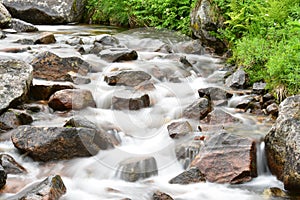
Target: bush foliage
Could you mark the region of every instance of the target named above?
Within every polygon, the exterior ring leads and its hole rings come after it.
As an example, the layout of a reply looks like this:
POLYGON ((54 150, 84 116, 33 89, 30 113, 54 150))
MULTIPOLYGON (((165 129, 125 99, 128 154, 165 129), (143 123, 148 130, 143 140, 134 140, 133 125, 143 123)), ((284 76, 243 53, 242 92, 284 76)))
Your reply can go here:
POLYGON ((143 27, 148 26, 160 28, 165 28, 173 30, 180 31, 186 34, 190 34, 190 13, 192 5, 192 0, 183 0, 179 1, 175 0, 89 0, 88 7, 89 12, 93 14, 91 18, 94 23, 106 23, 125 26, 136 27, 143 27))
POLYGON ((252 82, 259 81, 265 81, 271 91, 276 91, 276 88, 285 88, 289 95, 300 93, 300 0, 215 0, 215 2, 221 9, 226 19, 225 28, 218 31, 221 38, 228 41, 230 47, 233 51, 233 56, 229 61, 244 67, 249 74, 252 82))

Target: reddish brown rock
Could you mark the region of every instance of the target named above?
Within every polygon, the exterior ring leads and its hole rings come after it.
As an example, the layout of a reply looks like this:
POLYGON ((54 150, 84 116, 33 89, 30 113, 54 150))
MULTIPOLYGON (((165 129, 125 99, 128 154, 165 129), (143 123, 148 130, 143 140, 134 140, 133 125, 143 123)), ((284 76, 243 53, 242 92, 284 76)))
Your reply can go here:
POLYGON ((11 139, 15 147, 35 160, 42 161, 48 161, 57 160, 68 159, 76 157, 85 157, 90 156, 97 153, 100 149, 98 142, 102 141, 95 141, 97 136, 97 131, 93 129, 87 128, 59 127, 43 127, 23 126, 19 126, 18 128, 13 130, 12 133, 11 139))
POLYGON ((146 94, 136 98, 125 98, 114 96, 112 98, 112 108, 118 110, 139 110, 143 108, 150 107, 150 99, 148 95, 146 94))
POLYGON ((40 53, 36 58, 32 59, 31 66, 32 64, 34 70, 33 74, 34 78, 47 80, 54 81, 68 81, 69 79, 69 75, 68 73, 72 71, 73 72, 78 73, 81 75, 85 75, 91 70, 91 66, 86 62, 80 58, 78 57, 61 57, 49 51, 48 51, 40 53))
POLYGON ((212 108, 211 106, 211 102, 209 99, 205 98, 200 98, 184 109, 183 113, 183 117, 191 119, 195 119, 197 120, 205 118, 210 111, 211 113, 212 108))
POLYGON ((200 151, 196 157, 191 164, 191 167, 197 167, 205 176, 207 181, 211 182, 224 183, 229 183, 234 184, 246 182, 257 176, 256 161, 256 152, 255 143, 252 139, 246 138, 223 132, 218 134, 214 135, 207 140, 204 147, 200 151))
POLYGON ((177 139, 186 135, 192 133, 193 130, 192 127, 188 121, 181 121, 177 122, 174 122, 168 125, 167 127, 169 135, 172 138, 177 139))
POLYGON ((214 108, 214 110, 209 113, 201 122, 210 125, 224 125, 222 126, 229 124, 237 123, 241 123, 242 121, 238 118, 235 117, 231 114, 220 108, 214 108))
POLYGON ((45 179, 42 181, 33 184, 28 187, 27 187, 15 195, 14 195, 10 197, 6 199, 8 200, 13 200, 17 199, 28 200, 56 200, 60 199, 61 196, 65 194, 67 189, 66 188, 60 176, 58 175, 53 175, 55 176, 50 176, 45 179))
POLYGON ((177 176, 173 178, 168 182, 171 184, 180 184, 184 185, 192 183, 205 182, 206 182, 206 180, 205 175, 198 169, 200 168, 195 167, 183 172, 177 176))
POLYGON ((173 198, 169 195, 165 193, 158 191, 156 191, 153 195, 152 200, 173 200, 173 198))
POLYGON ((90 91, 89 90, 79 89, 68 89, 64 90, 61 90, 54 93, 50 98, 48 104, 52 109, 60 111, 71 110, 69 109, 78 110, 85 108, 89 106, 92 107, 96 107, 96 105, 92 95, 90 91))
POLYGON ((41 34, 35 39, 34 44, 48 44, 55 43, 56 41, 54 34, 49 32, 45 32, 41 34))

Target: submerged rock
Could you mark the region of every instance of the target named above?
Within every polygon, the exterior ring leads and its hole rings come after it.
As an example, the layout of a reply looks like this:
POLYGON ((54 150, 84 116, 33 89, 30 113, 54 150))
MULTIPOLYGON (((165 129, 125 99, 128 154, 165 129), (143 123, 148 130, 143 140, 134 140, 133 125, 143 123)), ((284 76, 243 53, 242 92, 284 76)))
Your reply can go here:
POLYGON ((211 105, 211 101, 207 98, 200 98, 184 109, 183 113, 183 117, 191 119, 195 119, 197 120, 205 118, 210 111, 211 113, 212 108, 211 105))
POLYGON ((4 28, 8 27, 8 23, 9 24, 11 20, 11 16, 9 12, 6 8, 2 3, 1 1, 0 4, 0 27, 1 29, 4 28))
POLYGON ((85 157, 93 155, 97 153, 100 149, 99 145, 96 143, 95 138, 97 138, 97 131, 93 129, 85 128, 61 127, 43 127, 23 126, 19 126, 18 128, 13 130, 11 138, 14 145, 17 149, 31 157, 35 160, 42 161, 50 161, 55 160, 70 159, 76 157, 85 157))
POLYGON ((48 177, 42 181, 33 184, 27 187, 15 195, 12 196, 7 198, 7 200, 15 200, 19 199, 26 200, 56 200, 60 199, 61 196, 65 194, 67 190, 63 182, 63 181, 59 175, 54 175, 48 177))
POLYGON ((48 0, 42 2, 38 0, 3 0, 2 2, 12 15, 14 17, 35 24, 64 24, 74 22, 78 22, 82 19, 83 13, 85 9, 86 4, 86 0, 63 0, 59 1, 55 0, 48 0))
POLYGON ((115 96, 112 97, 112 109, 121 110, 139 110, 143 108, 150 107, 150 99, 148 94, 145 94, 137 98, 123 98, 115 96))
POLYGON ((157 164, 155 158, 153 157, 139 157, 135 158, 130 158, 125 160, 120 163, 116 175, 120 178, 126 181, 130 182, 134 182, 139 180, 140 179, 145 179, 158 174, 157 164))
POLYGON ((191 167, 197 167, 205 176, 207 181, 211 182, 224 183, 230 183, 232 184, 243 183, 251 180, 252 178, 257 176, 256 161, 256 153, 255 142, 251 139, 223 132, 214 135, 207 140, 204 147, 200 151, 191 164, 191 167))
POLYGON ((35 26, 31 24, 21 20, 20 19, 12 18, 10 24, 10 28, 11 28, 17 31, 18 32, 34 32, 38 31, 38 28, 35 26))
POLYGON ((1 154, 0 157, 0 164, 4 169, 7 174, 14 174, 27 173, 27 171, 22 165, 15 161, 15 159, 11 156, 7 154, 1 154))
POLYGON ((14 105, 16 105, 23 101, 27 98, 28 90, 29 92, 29 87, 32 81, 32 66, 22 61, 15 60, 11 59, 1 59, 0 62, 0 115, 6 109, 14 105))
POLYGON ((107 75, 104 77, 104 81, 108 83, 108 85, 114 86, 119 85, 123 85, 132 87, 137 86, 142 83, 151 79, 151 75, 143 71, 120 71, 122 72, 117 72, 111 73, 107 75))
POLYGON ((279 106, 279 114, 275 124, 269 132, 265 137, 265 147, 266 155, 269 167, 271 172, 276 175, 278 179, 284 182, 285 189, 293 191, 298 191, 300 184, 300 168, 299 170, 300 162, 299 158, 300 154, 300 112, 300 95, 290 97, 286 98, 279 106))
POLYGON ((206 180, 205 175, 198 169, 200 168, 195 167, 183 172, 177 176, 173 178, 168 182, 171 184, 180 184, 184 185, 186 184, 202 182, 206 182, 206 180))
POLYGON ((41 79, 43 79, 53 81, 68 81, 69 77, 68 73, 71 71, 77 73, 81 75, 86 75, 91 70, 91 66, 86 62, 80 58, 78 57, 61 57, 49 51, 45 51, 45 52, 40 53, 37 57, 32 60, 31 65, 33 66, 34 70, 34 78, 41 79))
POLYGON ((169 195, 165 193, 158 191, 157 191, 153 194, 152 199, 153 200, 173 200, 173 198, 169 195))
POLYGON ((127 61, 136 60, 138 57, 137 51, 123 48, 114 48, 116 49, 110 48, 112 49, 106 49, 100 52, 99 55, 102 59, 108 62, 116 62, 127 61))
POLYGON ((92 94, 89 90, 81 89, 64 89, 66 90, 61 90, 54 93, 50 98, 48 104, 52 109, 60 111, 71 110, 71 109, 76 110, 84 109, 85 108, 90 106, 91 107, 96 107, 96 104, 93 98, 92 94))

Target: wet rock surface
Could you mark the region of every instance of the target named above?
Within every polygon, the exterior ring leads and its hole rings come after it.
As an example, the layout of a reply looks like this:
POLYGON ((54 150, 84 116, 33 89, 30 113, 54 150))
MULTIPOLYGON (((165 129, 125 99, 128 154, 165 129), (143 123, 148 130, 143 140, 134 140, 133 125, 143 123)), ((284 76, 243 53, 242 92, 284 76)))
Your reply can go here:
POLYGON ((8 27, 8 25, 11 20, 11 16, 9 12, 6 8, 2 3, 1 1, 0 4, 0 28, 4 28, 8 27))
POLYGON ((211 113, 211 109, 212 109, 210 100, 206 98, 200 98, 190 105, 184 109, 183 113, 183 117, 193 119, 197 119, 199 120, 205 118, 210 111, 211 113))
POLYGON ((155 158, 153 157, 140 157, 136 158, 130 158, 125 160, 120 163, 116 175, 122 179, 129 182, 134 182, 140 179, 145 179, 158 174, 157 164, 155 158))
POLYGON ((12 15, 12 16, 34 24, 64 24, 72 22, 78 22, 81 20, 85 7, 85 2, 87 1, 81 0, 64 0, 62 1, 50 0, 43 2, 36 0, 25 0, 21 1, 17 0, 2 0, 3 3, 12 15))
POLYGON ((96 104, 93 98, 92 94, 89 90, 79 89, 64 89, 66 90, 61 90, 54 93, 49 99, 48 105, 53 109, 55 110, 62 111, 74 109, 72 110, 78 110, 83 109, 87 107, 96 107, 96 104))
POLYGON ((13 143, 17 149, 31 157, 35 160, 44 161, 59 160, 66 159, 70 159, 76 157, 85 157, 90 156, 98 152, 100 148, 94 141, 96 134, 96 130, 90 129, 88 128, 48 127, 21 126, 14 130, 13 130, 11 138, 13 143))
POLYGON ((253 178, 257 176, 256 161, 256 153, 255 142, 251 139, 238 136, 224 132, 211 136, 207 142, 206 140, 205 146, 201 149, 199 153, 191 163, 191 167, 197 167, 204 175, 209 182, 226 183, 236 184, 250 181, 253 178))
POLYGON ((275 124, 266 136, 265 138, 266 150, 266 154, 269 167, 272 173, 277 176, 277 178, 283 181, 285 189, 295 191, 299 188, 300 175, 299 164, 299 159, 297 159, 300 155, 300 146, 299 142, 300 132, 300 97, 299 95, 293 96, 286 99, 280 104, 279 109, 279 114, 275 124))
POLYGON ((169 195, 165 193, 158 191, 157 191, 153 194, 152 199, 153 200, 173 200, 173 198, 169 195))
POLYGON ((6 183, 7 178, 7 174, 5 170, 2 166, 1 164, 0 167, 0 189, 4 187, 6 183))
POLYGON ((35 38, 34 40, 34 44, 49 44, 56 43, 56 40, 54 34, 49 32, 46 32, 42 33, 35 38))
POLYGON ((186 185, 186 184, 202 182, 206 182, 206 180, 205 175, 198 169, 200 168, 192 168, 188 170, 183 172, 177 176, 173 178, 168 182, 171 184, 181 184, 186 185))
POLYGON ((25 62, 12 59, 0 59, 0 81, 1 79, 0 86, 0 114, 6 109, 12 106, 12 105, 16 105, 25 100, 29 91, 29 87, 32 81, 32 75, 33 71, 31 66, 25 62))
POLYGON ((139 110, 143 108, 150 107, 150 100, 149 95, 146 94, 136 98, 125 98, 114 96, 112 98, 112 109, 121 110, 139 110))
POLYGON ((138 55, 136 51, 134 50, 119 48, 110 48, 112 49, 107 49, 100 52, 99 55, 101 58, 108 62, 114 62, 129 61, 136 60, 138 57, 138 55))
POLYGON ((14 109, 10 109, 7 112, 3 113, 0 117, 0 132, 3 132, 16 128, 21 125, 27 125, 32 123, 33 121, 33 120, 32 116, 31 116, 24 111, 14 109))
POLYGON ((167 127, 169 135, 172 138, 177 139, 191 133, 193 131, 192 127, 189 123, 188 121, 184 121, 180 122, 174 122, 168 125, 167 127))
POLYGON ((9 200, 15 200, 19 199, 30 200, 56 200, 60 199, 61 196, 65 194, 67 190, 60 176, 58 175, 53 175, 48 177, 42 181, 35 183, 24 189, 15 195, 14 195, 6 199, 9 200))
POLYGON ((132 87, 137 86, 142 83, 151 79, 151 75, 143 71, 120 71, 122 72, 117 72, 109 74, 104 77, 104 81, 108 83, 108 85, 115 86, 119 85, 123 85, 132 87))
POLYGON ((7 154, 0 154, 0 164, 3 168, 7 174, 18 174, 27 173, 27 170, 20 164, 11 156, 7 154))
POLYGON ((18 19, 12 18, 10 22, 10 28, 14 29, 15 30, 18 32, 34 32, 38 31, 38 28, 35 26, 31 24, 18 19))
POLYGON ((33 67, 34 71, 33 76, 34 74, 34 78, 55 81, 67 81, 69 80, 69 76, 68 74, 70 71, 78 73, 82 75, 85 75, 90 71, 91 67, 87 62, 78 57, 61 57, 49 51, 45 51, 40 54, 32 60, 31 64, 33 67))

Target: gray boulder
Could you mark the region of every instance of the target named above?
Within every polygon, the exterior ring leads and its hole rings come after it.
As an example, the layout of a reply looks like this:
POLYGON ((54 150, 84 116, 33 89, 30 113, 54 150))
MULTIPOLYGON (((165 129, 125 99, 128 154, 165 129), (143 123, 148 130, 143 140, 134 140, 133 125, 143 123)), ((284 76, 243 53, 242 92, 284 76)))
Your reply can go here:
POLYGON ((168 182, 171 184, 180 184, 184 185, 192 183, 205 182, 206 182, 205 175, 199 170, 200 169, 195 167, 183 172, 177 176, 173 178, 168 182))
POLYGON ((22 101, 27 98, 27 96, 32 79, 33 71, 32 66, 22 61, 15 60, 11 59, 1 59, 0 62, 0 115, 6 109, 17 104, 18 104, 22 101))
POLYGON ((142 83, 151 79, 151 75, 143 71, 131 71, 127 70, 129 71, 123 71, 113 72, 109 74, 104 77, 104 81, 108 83, 108 85, 114 86, 119 85, 123 85, 132 87, 137 86, 142 83))
POLYGON ((86 0, 64 0, 60 1, 54 0, 41 1, 37 0, 3 0, 2 2, 9 11, 13 17, 35 24, 62 24, 74 22, 79 22, 82 18, 83 14, 86 4, 86 0))
POLYGON ((282 102, 279 107, 279 112, 278 117, 275 124, 266 136, 265 139, 265 145, 266 155, 269 167, 271 172, 276 175, 278 179, 284 182, 285 189, 298 191, 300 184, 300 159, 299 161, 300 153, 300 95, 289 97, 282 102))
POLYGON ((0 1, 0 28, 6 28, 11 20, 11 16, 10 14, 3 4, 0 1))
POLYGON ((183 117, 190 119, 197 119, 195 120, 203 119, 206 117, 209 112, 211 112, 212 109, 211 102, 209 99, 205 98, 200 98, 185 108, 183 112, 183 117))
POLYGON ((191 16, 191 27, 193 32, 195 36, 199 38, 203 44, 214 49, 217 54, 223 54, 226 48, 226 44, 222 41, 211 34, 211 32, 216 32, 219 28, 223 26, 224 19, 223 18, 220 13, 220 11, 216 6, 212 5, 211 1, 207 0, 197 0, 195 7, 192 11, 191 16))
POLYGON ((248 81, 247 82, 248 76, 245 72, 244 70, 240 69, 239 69, 231 75, 226 79, 225 84, 228 88, 229 87, 236 89, 244 89, 248 81))
POLYGON ((38 31, 38 28, 35 26, 31 24, 18 19, 12 18, 10 24, 10 28, 11 28, 17 31, 18 32, 34 32, 38 31))

